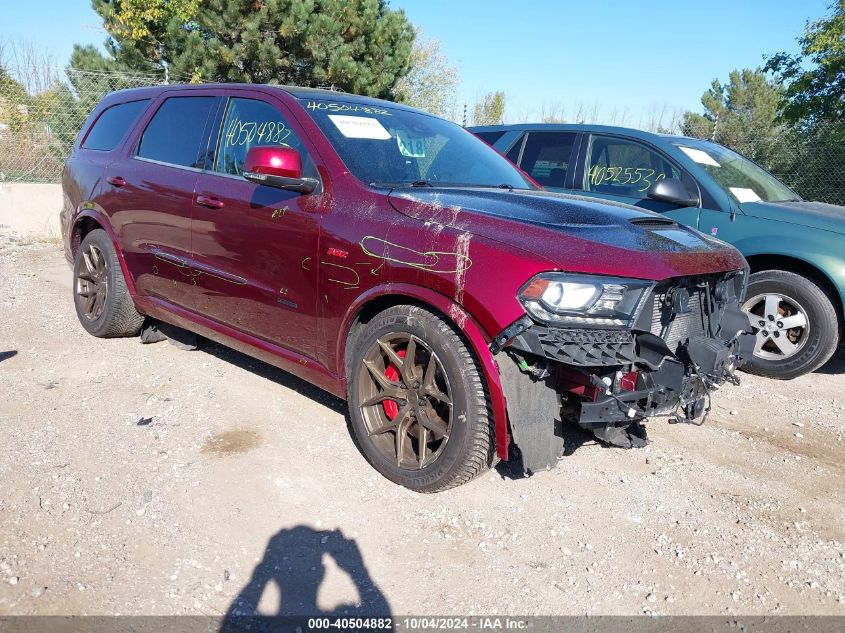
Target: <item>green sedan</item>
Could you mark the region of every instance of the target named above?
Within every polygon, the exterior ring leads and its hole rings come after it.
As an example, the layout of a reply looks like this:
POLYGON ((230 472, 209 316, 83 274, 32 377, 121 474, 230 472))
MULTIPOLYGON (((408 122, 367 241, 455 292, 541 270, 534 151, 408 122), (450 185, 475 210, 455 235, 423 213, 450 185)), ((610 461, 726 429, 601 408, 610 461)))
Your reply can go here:
POLYGON ((745 368, 756 374, 787 380, 816 370, 829 359, 843 340, 843 314, 845 310, 845 207, 803 200, 792 190, 751 160, 714 142, 616 127, 592 125, 527 124, 470 128, 473 132, 498 150, 549 190, 613 200, 652 210, 735 245, 748 260, 752 272, 744 305, 757 335, 754 361, 745 368))

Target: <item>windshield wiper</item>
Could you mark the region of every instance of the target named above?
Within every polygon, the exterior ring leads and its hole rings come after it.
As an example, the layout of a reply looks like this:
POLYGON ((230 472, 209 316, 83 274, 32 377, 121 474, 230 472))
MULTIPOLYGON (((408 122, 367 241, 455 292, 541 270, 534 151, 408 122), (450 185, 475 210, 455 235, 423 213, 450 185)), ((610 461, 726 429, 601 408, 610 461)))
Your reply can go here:
POLYGON ((434 185, 430 182, 426 180, 416 180, 410 183, 411 188, 412 187, 433 187, 434 185))

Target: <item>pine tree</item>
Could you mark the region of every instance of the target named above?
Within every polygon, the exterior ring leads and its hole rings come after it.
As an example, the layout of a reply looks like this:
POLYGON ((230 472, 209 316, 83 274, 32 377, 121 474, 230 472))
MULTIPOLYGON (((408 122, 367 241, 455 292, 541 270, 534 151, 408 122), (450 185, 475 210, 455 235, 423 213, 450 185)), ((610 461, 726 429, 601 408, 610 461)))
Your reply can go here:
POLYGON ((73 62, 82 68, 153 70, 180 82, 192 78, 209 81, 272 83, 311 86, 330 86, 359 94, 389 98, 396 83, 409 69, 414 30, 402 11, 390 9, 384 0, 205 0, 201 3, 184 0, 157 0, 151 3, 160 9, 149 16, 138 12, 139 0, 92 0, 93 7, 103 18, 110 37, 106 44, 109 57, 93 55, 90 49, 76 46, 73 62), (121 17, 121 11, 135 10, 129 17, 121 17))

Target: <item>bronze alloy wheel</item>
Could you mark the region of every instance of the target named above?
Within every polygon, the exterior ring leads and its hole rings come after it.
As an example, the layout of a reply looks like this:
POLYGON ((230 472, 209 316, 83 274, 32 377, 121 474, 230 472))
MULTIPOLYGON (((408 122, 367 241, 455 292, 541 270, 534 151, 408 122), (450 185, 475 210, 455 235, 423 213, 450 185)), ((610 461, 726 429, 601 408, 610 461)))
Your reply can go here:
POLYGON ((109 272, 107 259, 101 250, 93 243, 88 245, 82 253, 83 264, 77 274, 75 291, 80 300, 81 313, 89 320, 94 321, 100 317, 105 307, 109 290, 108 284, 109 272))
POLYGON ((450 437, 453 420, 452 394, 448 378, 440 359, 422 340, 408 333, 390 332, 378 338, 366 352, 358 370, 359 405, 369 438, 380 453, 402 469, 419 470, 432 464, 440 457, 450 437))

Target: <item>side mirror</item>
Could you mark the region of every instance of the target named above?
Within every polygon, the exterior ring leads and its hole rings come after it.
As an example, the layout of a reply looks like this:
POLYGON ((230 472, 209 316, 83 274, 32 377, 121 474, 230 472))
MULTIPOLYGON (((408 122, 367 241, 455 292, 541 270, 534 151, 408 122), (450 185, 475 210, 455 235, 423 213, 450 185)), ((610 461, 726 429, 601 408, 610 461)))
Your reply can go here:
POLYGON ((243 177, 251 182, 307 194, 312 193, 317 187, 319 183, 316 179, 302 177, 302 168, 301 157, 298 151, 290 147, 264 146, 257 146, 249 149, 245 157, 243 177))
POLYGON ((646 195, 650 199, 683 207, 691 207, 698 206, 700 201, 697 195, 692 195, 688 192, 686 187, 681 181, 676 179, 667 178, 656 182, 649 188, 646 195))

